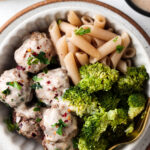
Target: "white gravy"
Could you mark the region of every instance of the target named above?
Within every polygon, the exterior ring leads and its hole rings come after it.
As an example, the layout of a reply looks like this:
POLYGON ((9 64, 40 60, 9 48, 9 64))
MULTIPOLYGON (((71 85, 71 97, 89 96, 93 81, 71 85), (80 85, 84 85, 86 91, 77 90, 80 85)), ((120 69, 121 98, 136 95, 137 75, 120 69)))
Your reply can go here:
POLYGON ((148 12, 150 12, 150 0, 132 0, 133 3, 140 8, 148 12))

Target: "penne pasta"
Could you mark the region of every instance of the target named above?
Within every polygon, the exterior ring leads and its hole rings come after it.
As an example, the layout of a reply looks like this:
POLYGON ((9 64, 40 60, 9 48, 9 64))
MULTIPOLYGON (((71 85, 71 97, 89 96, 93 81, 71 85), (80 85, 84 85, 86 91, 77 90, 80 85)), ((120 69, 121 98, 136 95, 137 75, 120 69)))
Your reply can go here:
POLYGON ((111 59, 107 56, 100 61, 100 62, 106 65, 111 67, 112 65, 111 59))
POLYGON ((120 52, 121 53, 115 52, 110 55, 110 58, 112 62, 113 68, 117 68, 116 67, 123 54, 126 50, 126 49, 128 46, 130 42, 130 40, 129 36, 125 31, 124 34, 123 32, 121 36, 122 42, 122 46, 124 47, 122 51, 120 52))
POLYGON ((123 54, 123 58, 133 58, 136 54, 136 50, 133 48, 127 48, 125 52, 123 54))
POLYGON ((94 18, 94 26, 101 28, 104 28, 106 23, 106 18, 104 16, 100 15, 96 15, 94 18))
POLYGON ((77 15, 74 11, 69 11, 68 16, 67 14, 67 19, 70 24, 77 26, 81 26, 82 24, 79 17, 77 15))
POLYGON ((113 32, 114 30, 114 29, 110 27, 110 28, 107 29, 108 31, 113 32))
POLYGON ((68 74, 72 80, 75 85, 79 83, 80 79, 80 76, 77 66, 74 56, 72 52, 70 52, 65 56, 64 61, 65 65, 68 72, 68 74))
POLYGON ((81 35, 90 43, 91 43, 92 37, 88 35, 84 34, 86 35, 81 35))
POLYGON ((67 54, 68 53, 68 49, 66 40, 66 36, 61 37, 58 41, 57 40, 56 47, 57 53, 59 57, 60 63, 62 67, 65 67, 64 58, 67 54))
POLYGON ((70 37, 68 37, 68 40, 74 44, 76 46, 86 53, 93 57, 98 58, 100 57, 100 54, 97 49, 93 47, 90 43, 81 36, 80 35, 76 35, 73 31, 70 37))
POLYGON ((77 59, 81 65, 81 66, 85 65, 89 63, 88 56, 86 53, 80 52, 76 52, 75 55, 77 59))
POLYGON ((96 48, 100 47, 101 46, 105 43, 104 41, 96 38, 92 38, 91 40, 91 44, 96 48))
POLYGON ((70 35, 72 31, 73 31, 78 28, 76 27, 75 26, 70 24, 66 22, 61 22, 59 26, 60 30, 66 34, 66 35, 70 35))
POLYGON ((101 59, 108 55, 109 54, 116 50, 117 45, 121 45, 122 40, 120 36, 118 36, 116 37, 111 40, 110 40, 98 48, 98 50, 100 53, 101 57, 98 59, 101 59), (117 40, 114 42, 114 41, 116 38, 117 40))
POLYGON ((82 21, 84 25, 93 25, 94 23, 94 22, 93 18, 92 18, 88 16, 83 16, 81 17, 81 21, 82 21))
POLYGON ((67 41, 68 49, 68 51, 73 53, 74 54, 78 51, 78 47, 77 47, 69 41, 67 41))
POLYGON ((111 32, 107 30, 102 29, 98 27, 91 25, 82 25, 81 27, 85 29, 90 28, 90 32, 88 33, 87 34, 93 37, 95 37, 102 40, 107 41, 108 41, 117 36, 116 34, 111 32))
POLYGON ((132 66, 132 63, 130 59, 128 59, 127 61, 126 59, 127 66, 130 67, 132 66))
POLYGON ((59 39, 61 36, 61 35, 58 25, 56 21, 54 21, 50 24, 49 29, 49 33, 54 46, 55 46, 56 49, 56 44, 59 39))
POLYGON ((117 66, 117 69, 123 73, 126 73, 127 71, 127 65, 126 61, 120 60, 117 66))

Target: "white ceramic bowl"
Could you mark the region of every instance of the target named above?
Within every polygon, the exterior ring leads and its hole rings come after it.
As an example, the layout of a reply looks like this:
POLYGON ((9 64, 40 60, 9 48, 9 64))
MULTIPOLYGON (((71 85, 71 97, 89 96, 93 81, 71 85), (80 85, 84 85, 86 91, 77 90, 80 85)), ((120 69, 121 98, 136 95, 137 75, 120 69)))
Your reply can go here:
MULTIPOLYGON (((92 16, 96 14, 101 14, 105 16, 118 33, 124 31, 128 32, 132 40, 132 45, 137 49, 137 54, 134 61, 137 66, 141 65, 145 65, 148 72, 150 75, 150 51, 149 53, 150 47, 148 42, 149 38, 147 36, 137 24, 119 11, 112 7, 99 2, 95 2, 96 4, 92 3, 82 2, 71 2, 60 2, 55 3, 47 2, 48 3, 42 2, 37 4, 24 10, 6 23, 0 30, 1 34, 0 35, 0 74, 5 70, 11 68, 15 66, 14 57, 14 52, 21 44, 25 35, 26 35, 33 31, 47 31, 49 25, 51 21, 57 18, 65 18, 66 14, 68 10, 74 10, 81 14, 86 14, 92 16)), ((6 108, 3 104, 0 104, 0 150, 42 150, 41 145, 16 134, 8 132, 4 123, 3 122, 4 118, 7 116, 8 112, 6 108)), ((150 130, 149 126, 150 122, 149 122, 144 132, 140 138, 135 142, 122 148, 122 149, 137 150, 145 150, 146 147, 149 141, 150 130)), ((150 91, 149 93, 150 85, 149 81, 147 90, 147 94, 150 98, 150 91)))

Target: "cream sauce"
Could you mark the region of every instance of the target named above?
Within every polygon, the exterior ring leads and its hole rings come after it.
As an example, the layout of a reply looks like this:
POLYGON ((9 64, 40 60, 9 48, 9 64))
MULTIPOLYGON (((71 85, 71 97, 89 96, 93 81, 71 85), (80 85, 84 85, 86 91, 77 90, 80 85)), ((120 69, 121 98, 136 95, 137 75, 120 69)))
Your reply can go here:
POLYGON ((132 0, 133 3, 140 8, 148 12, 150 12, 150 0, 132 0))

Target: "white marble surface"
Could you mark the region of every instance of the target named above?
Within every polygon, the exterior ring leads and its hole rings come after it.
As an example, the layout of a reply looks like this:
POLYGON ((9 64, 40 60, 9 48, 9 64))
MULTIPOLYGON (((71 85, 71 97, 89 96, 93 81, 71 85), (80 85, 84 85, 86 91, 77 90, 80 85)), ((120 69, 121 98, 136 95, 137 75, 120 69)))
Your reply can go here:
MULTIPOLYGON (((3 24, 11 17, 19 11, 34 3, 41 1, 42 0, 0 0, 0 27, 3 24)), ((135 20, 147 33, 150 37, 150 17, 147 17, 142 15, 138 13, 132 9, 126 4, 125 0, 98 0, 107 3, 119 9, 135 20)))

